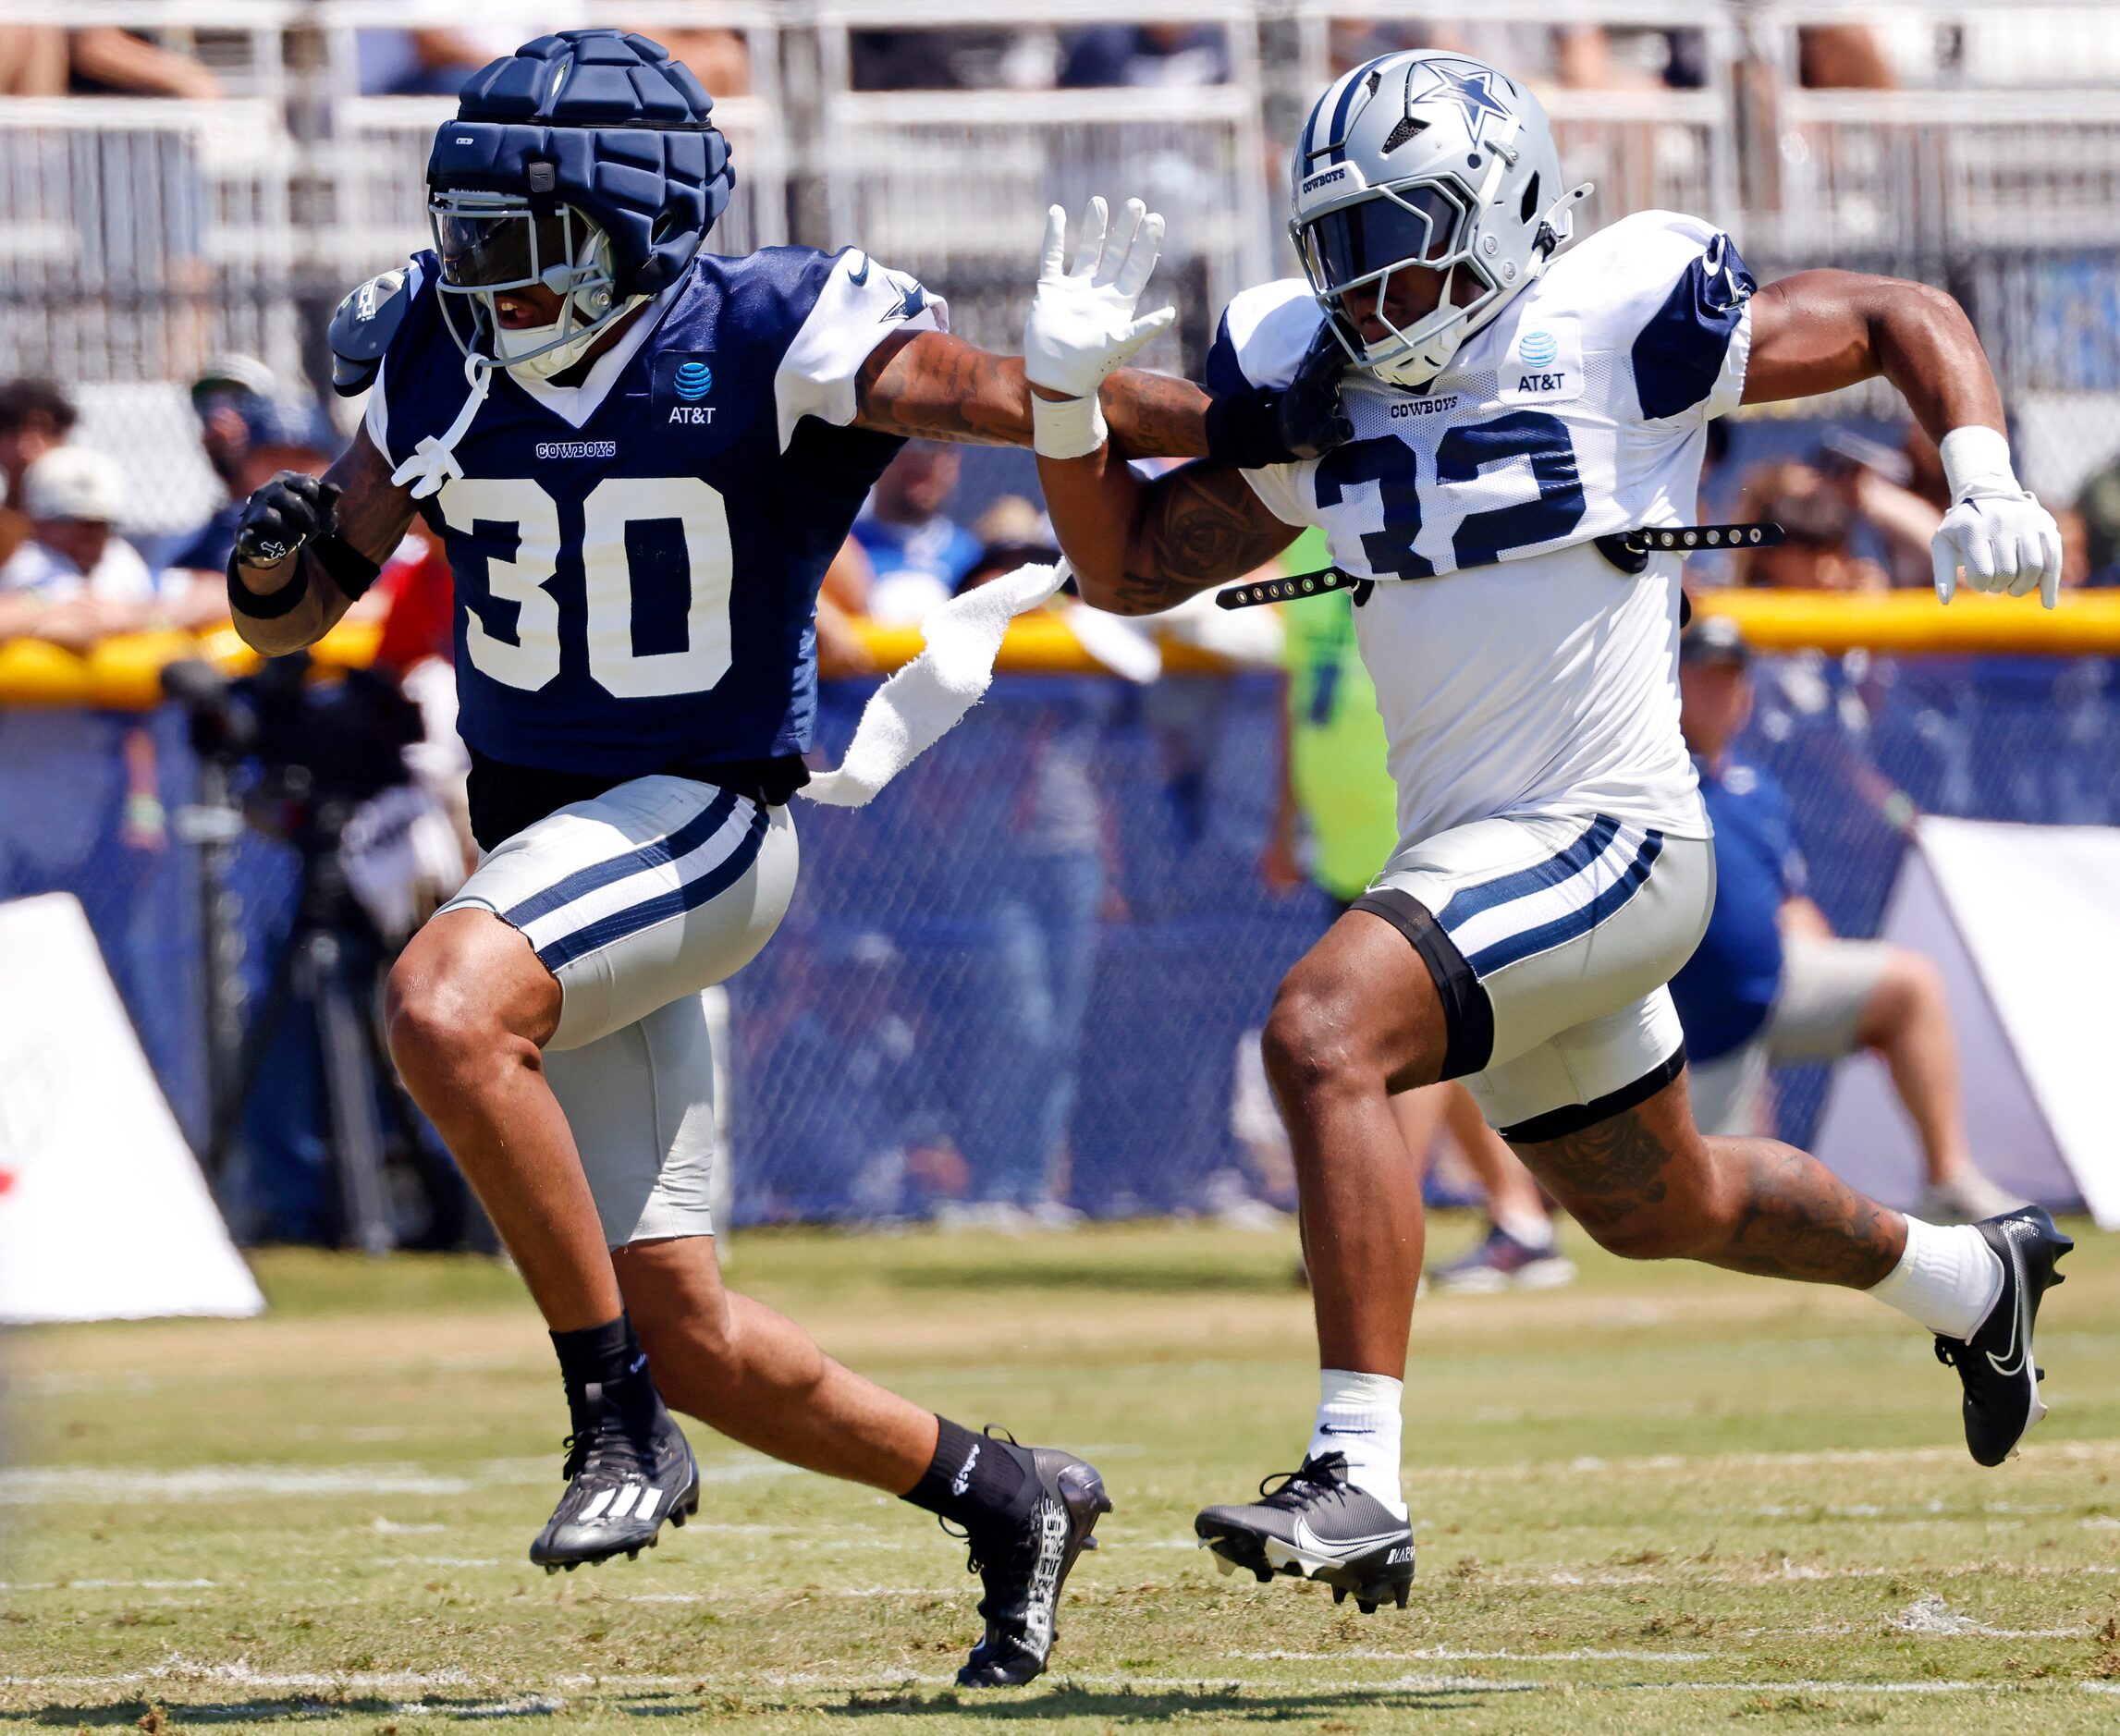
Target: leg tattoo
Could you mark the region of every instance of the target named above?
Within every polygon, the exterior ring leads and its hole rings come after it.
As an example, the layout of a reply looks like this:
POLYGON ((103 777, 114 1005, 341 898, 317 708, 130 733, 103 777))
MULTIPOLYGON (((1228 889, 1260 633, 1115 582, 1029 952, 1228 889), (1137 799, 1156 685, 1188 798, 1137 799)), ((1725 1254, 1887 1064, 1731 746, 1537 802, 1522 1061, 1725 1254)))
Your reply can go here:
POLYGON ((1691 1258, 1751 1274, 1868 1289, 1891 1272, 1905 1246, 1905 1225, 1899 1215, 1845 1186, 1813 1157, 1790 1146, 1764 1139, 1704 1139, 1660 1097, 1564 1138, 1517 1147, 1527 1166, 1602 1245, 1631 1258, 1691 1258))
POLYGON ((1905 1247, 1906 1229, 1900 1215, 1846 1186, 1814 1157, 1795 1148, 1766 1139, 1716 1139, 1706 1142, 1709 1162, 1739 1182, 1739 1216, 1726 1250, 1712 1262, 1740 1271, 1859 1289, 1872 1288, 1892 1271, 1905 1247))

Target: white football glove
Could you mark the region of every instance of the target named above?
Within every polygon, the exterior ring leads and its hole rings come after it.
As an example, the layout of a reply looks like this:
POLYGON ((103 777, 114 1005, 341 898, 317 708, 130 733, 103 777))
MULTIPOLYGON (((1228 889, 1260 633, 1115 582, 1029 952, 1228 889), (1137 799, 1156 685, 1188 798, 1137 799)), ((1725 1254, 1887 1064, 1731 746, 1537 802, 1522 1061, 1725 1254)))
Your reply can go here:
POLYGON ((1138 318, 1134 312, 1158 258, 1165 221, 1137 199, 1128 201, 1112 226, 1105 200, 1092 198, 1084 214, 1072 272, 1064 269, 1066 216, 1060 205, 1049 207, 1040 271, 1024 332, 1025 373, 1031 385, 1066 395, 1058 401, 1033 395, 1034 446, 1040 455, 1059 458, 1084 457, 1104 445, 1107 435, 1097 396, 1103 380, 1173 324, 1177 312, 1171 306, 1138 318))
POLYGON ((1954 503, 1932 539, 1933 578, 1940 601, 1949 604, 1961 580, 1970 590, 2022 596, 2038 588, 2045 608, 2056 607, 2063 558, 2060 531, 2053 516, 2019 484, 2009 466, 2006 440, 1995 430, 1970 426, 1951 431, 1942 443, 1946 474, 1951 483, 1954 503))

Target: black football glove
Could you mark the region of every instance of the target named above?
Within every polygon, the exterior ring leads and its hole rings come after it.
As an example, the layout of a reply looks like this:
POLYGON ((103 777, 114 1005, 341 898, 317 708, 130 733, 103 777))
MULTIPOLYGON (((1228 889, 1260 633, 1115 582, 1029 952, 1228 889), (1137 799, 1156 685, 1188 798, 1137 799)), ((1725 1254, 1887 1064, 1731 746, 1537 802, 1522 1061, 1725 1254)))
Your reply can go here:
POLYGON ((1341 405, 1342 385, 1350 359, 1327 324, 1320 326, 1290 384, 1284 387, 1257 387, 1217 398, 1206 412, 1209 458, 1245 470, 1316 458, 1354 438, 1354 426, 1341 405))
POLYGON ((257 568, 276 566, 312 540, 332 534, 336 528, 336 504, 343 490, 314 476, 284 471, 253 493, 247 501, 238 526, 235 552, 239 563, 257 568))

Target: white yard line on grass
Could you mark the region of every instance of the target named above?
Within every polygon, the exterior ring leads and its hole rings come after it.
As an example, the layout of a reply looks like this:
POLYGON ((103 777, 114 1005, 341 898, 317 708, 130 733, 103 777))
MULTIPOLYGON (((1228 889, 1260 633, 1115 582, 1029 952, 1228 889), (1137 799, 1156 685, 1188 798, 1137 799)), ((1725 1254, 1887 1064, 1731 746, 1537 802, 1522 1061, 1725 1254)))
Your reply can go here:
POLYGON ((1694 1663, 1713 1661, 1713 1653, 1610 1649, 1576 1649, 1549 1652, 1468 1649, 1443 1645, 1405 1651, 1389 1651, 1356 1648, 1330 1651, 1273 1650, 1232 1652, 1227 1655, 1240 1659, 1264 1661, 1511 1661, 1532 1662, 1618 1661, 1694 1663))
MULTIPOLYGON (((480 1488, 515 1486, 549 1481, 555 1473, 552 1461, 541 1459, 490 1461, 469 1474, 439 1473, 415 1464, 393 1463, 309 1466, 210 1464, 171 1470, 117 1467, 28 1466, 0 1469, 0 1506, 37 1507, 67 1503, 105 1504, 116 1499, 178 1502, 321 1496, 460 1496, 480 1488)), ((793 1467, 758 1457, 701 1466, 702 1482, 719 1485, 795 1473, 793 1467)))
MULTIPOLYGON (((1164 1676, 1063 1672, 1049 1679, 1054 1690, 1214 1693, 1266 1699, 1297 1690, 1306 1695, 1446 1692, 1610 1693, 1808 1693, 1854 1695, 2023 1694, 2065 1690, 2067 1683, 2034 1684, 1958 1680, 1888 1681, 1789 1679, 1606 1682, 1411 1674, 1379 1680, 1361 1677, 1305 1678, 1296 1689, 1226 1676, 1164 1676)), ((455 1668, 437 1671, 271 1672, 253 1669, 246 1662, 203 1666, 175 1657, 153 1669, 100 1675, 0 1677, 0 1688, 38 1691, 198 1686, 310 1693, 473 1691, 502 1684, 455 1668)), ((869 1677, 807 1671, 740 1677, 719 1681, 700 1676, 558 1676, 551 1686, 574 1693, 613 1696, 649 1692, 705 1692, 758 1687, 827 1693, 877 1693, 954 1686, 954 1675, 903 1672, 869 1677)), ((1534 1655, 1525 1661, 1644 1657, 1657 1655, 1587 1652, 1534 1655)), ((1411 1655, 1452 1659, 1510 1657, 1502 1654, 1439 1651, 1411 1655)), ((513 1683, 515 1697, 496 1705, 512 1705, 551 1697, 513 1683)), ((2120 1683, 2080 1681, 2076 1685, 2086 1692, 2120 1693, 2120 1683)), ((1300 1661, 1351 1654, 1260 1654, 1300 1661)), ((471 1708, 453 1704, 449 1709, 460 1715, 471 1708)))

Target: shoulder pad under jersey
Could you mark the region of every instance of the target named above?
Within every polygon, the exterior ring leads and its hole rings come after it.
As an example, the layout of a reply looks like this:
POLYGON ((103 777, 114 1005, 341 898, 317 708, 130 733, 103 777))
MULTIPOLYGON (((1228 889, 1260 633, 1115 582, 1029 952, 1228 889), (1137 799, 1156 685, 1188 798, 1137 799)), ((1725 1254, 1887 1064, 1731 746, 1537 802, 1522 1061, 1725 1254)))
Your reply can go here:
POLYGON ((340 396, 357 396, 373 385, 384 355, 413 298, 409 273, 402 267, 382 273, 354 288, 340 301, 328 324, 327 339, 332 355, 332 386, 340 396))

